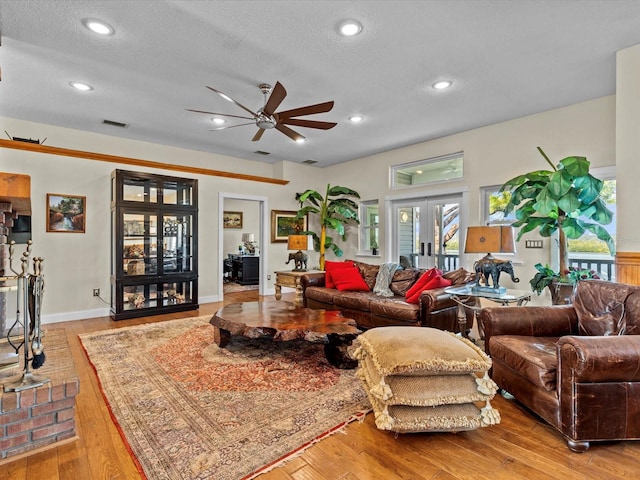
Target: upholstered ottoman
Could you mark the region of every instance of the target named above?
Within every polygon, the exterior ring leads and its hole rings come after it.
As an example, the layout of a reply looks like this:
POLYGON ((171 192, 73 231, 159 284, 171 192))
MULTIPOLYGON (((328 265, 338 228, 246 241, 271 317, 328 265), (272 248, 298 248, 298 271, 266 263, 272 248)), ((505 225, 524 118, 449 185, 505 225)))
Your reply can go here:
POLYGON ((450 332, 424 327, 394 327, 373 328, 360 335, 354 343, 351 354, 359 361, 358 374, 364 385, 374 410, 376 425, 379 429, 402 432, 449 431, 470 430, 499 423, 500 419, 498 411, 492 408, 489 401, 496 394, 497 386, 487 375, 492 362, 485 353, 471 342, 450 332), (485 404, 482 408, 477 407, 478 402, 485 404))

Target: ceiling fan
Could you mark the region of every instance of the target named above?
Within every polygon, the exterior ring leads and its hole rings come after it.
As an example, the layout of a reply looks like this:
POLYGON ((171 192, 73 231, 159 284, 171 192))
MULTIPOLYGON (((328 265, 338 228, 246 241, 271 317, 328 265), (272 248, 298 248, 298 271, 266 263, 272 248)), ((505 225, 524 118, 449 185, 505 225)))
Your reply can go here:
POLYGON ((220 130, 242 126, 255 124, 259 129, 251 141, 259 141, 265 130, 274 128, 295 141, 302 141, 306 138, 287 126, 288 125, 326 130, 333 128, 338 123, 294 118, 298 117, 328 112, 335 106, 333 101, 326 102, 279 112, 275 111, 287 95, 286 90, 279 81, 273 88, 268 84, 258 85, 265 98, 264 106, 255 112, 218 90, 210 86, 206 87, 228 101, 235 104, 253 116, 250 117, 190 109, 186 109, 192 112, 251 120, 251 122, 217 128, 212 130, 220 130))

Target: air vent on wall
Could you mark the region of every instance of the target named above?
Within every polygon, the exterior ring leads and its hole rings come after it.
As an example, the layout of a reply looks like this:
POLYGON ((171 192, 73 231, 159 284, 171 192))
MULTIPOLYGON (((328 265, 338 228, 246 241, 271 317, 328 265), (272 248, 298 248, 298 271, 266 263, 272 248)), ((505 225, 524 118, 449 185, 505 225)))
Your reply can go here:
POLYGON ((115 121, 108 120, 104 119, 106 120, 103 120, 103 124, 118 127, 123 128, 127 128, 128 126, 128 124, 115 121))
POLYGON ((307 159, 309 160, 306 160, 302 162, 303 164, 312 165, 319 162, 316 162, 318 161, 307 159))
POLYGON ((257 150, 253 153, 261 155, 270 155, 270 152, 263 151, 259 150, 257 150))

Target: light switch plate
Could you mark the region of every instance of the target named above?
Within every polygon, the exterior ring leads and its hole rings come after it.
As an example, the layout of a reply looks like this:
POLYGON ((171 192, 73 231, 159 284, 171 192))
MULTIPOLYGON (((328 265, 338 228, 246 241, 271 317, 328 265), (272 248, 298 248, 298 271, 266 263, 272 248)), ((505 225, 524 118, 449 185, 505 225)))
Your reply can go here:
POLYGON ((543 248, 543 240, 526 240, 525 243, 525 248, 543 248))

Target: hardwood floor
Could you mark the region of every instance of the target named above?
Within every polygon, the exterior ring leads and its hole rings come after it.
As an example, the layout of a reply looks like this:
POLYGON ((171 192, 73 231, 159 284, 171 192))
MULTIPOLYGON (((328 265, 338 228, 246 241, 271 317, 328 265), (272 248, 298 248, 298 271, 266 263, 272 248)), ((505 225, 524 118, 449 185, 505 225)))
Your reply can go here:
MULTIPOLYGON (((321 441, 284 466, 259 476, 260 480, 340 480, 507 479, 575 479, 604 480, 637 478, 640 461, 640 442, 596 443, 583 455, 570 452, 561 436, 513 401, 498 396, 491 404, 501 412, 502 423, 496 426, 463 433, 412 434, 398 435, 376 429, 371 413, 362 423, 354 422, 343 431, 321 441)), ((110 416, 109 411, 101 395, 95 375, 82 349, 77 336, 82 333, 214 313, 223 303, 201 305, 199 312, 185 312, 116 322, 107 317, 48 325, 44 328, 65 328, 80 380, 80 394, 76 397, 78 441, 40 453, 0 466, 0 479, 33 480, 129 480, 141 478, 110 416)), ((257 292, 252 291, 225 295, 225 303, 258 300, 257 292)), ((293 294, 283 294, 284 299, 293 300, 293 294)))

